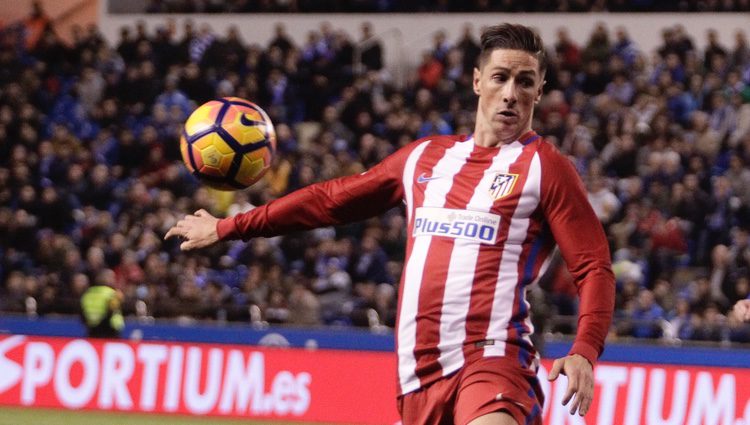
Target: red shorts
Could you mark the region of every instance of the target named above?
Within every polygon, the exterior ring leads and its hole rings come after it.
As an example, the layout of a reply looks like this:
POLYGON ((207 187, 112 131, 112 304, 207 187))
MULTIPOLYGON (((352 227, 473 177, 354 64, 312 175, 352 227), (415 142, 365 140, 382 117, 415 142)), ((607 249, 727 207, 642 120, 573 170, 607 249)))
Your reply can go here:
POLYGON ((516 362, 514 363, 503 357, 486 357, 469 364, 452 374, 411 393, 398 397, 398 407, 404 425, 464 425, 481 416, 495 412, 503 411, 509 414, 521 425, 542 423, 541 413, 544 398, 536 376, 531 370, 523 368, 516 362))

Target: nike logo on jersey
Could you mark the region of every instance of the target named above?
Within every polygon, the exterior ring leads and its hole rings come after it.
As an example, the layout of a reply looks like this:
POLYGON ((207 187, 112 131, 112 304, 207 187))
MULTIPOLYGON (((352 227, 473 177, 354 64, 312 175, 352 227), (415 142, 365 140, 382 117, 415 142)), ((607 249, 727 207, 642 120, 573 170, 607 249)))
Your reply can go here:
POLYGON ((417 181, 418 183, 423 184, 421 183, 426 183, 432 180, 438 179, 441 177, 439 176, 431 176, 429 177, 425 176, 425 173, 423 173, 418 176, 417 181))

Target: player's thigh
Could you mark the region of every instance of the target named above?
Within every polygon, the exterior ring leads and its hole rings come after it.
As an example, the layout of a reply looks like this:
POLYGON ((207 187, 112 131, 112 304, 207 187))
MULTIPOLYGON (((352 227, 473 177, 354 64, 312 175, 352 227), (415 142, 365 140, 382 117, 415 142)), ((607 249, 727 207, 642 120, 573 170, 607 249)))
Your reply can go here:
POLYGON ((457 396, 454 415, 456 425, 476 424, 475 420, 481 419, 480 424, 535 424, 540 423, 541 406, 543 402, 543 397, 534 373, 504 358, 484 358, 465 367, 457 396))
POLYGON ((440 379, 417 391, 399 397, 398 402, 398 409, 404 425, 453 425, 453 416, 455 396, 459 381, 458 374, 440 379))
POLYGON ((504 411, 495 412, 483 415, 471 421, 470 421, 468 425, 520 425, 514 417, 504 411))

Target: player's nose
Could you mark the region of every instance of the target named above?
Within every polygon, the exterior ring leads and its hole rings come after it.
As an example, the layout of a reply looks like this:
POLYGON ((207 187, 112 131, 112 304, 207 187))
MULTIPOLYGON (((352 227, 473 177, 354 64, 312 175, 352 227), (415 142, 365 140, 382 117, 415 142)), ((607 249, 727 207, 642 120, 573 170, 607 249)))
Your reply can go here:
POLYGON ((502 98, 504 103, 512 104, 517 101, 517 93, 516 95, 517 89, 516 84, 514 80, 510 80, 503 86, 502 93, 502 98))

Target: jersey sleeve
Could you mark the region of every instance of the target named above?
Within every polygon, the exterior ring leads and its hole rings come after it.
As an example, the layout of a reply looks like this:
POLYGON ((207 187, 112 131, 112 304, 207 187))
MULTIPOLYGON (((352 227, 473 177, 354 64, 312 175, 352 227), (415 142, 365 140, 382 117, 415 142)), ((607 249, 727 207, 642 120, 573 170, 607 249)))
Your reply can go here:
POLYGON ((582 181, 571 162, 550 145, 545 144, 540 150, 542 165, 542 179, 541 204, 552 233, 577 287, 580 300, 577 334, 569 354, 580 354, 594 364, 603 350, 605 341, 613 316, 615 296, 615 281, 611 266, 609 247, 603 228, 589 203, 582 181))
POLYGON ((237 239, 247 240, 254 237, 271 237, 295 231, 358 221, 378 215, 398 205, 403 199, 402 175, 406 158, 413 147, 410 145, 396 152, 369 170, 361 174, 343 177, 315 184, 305 187, 250 211, 220 220, 216 226, 220 240, 237 239))

